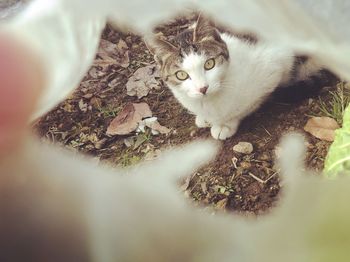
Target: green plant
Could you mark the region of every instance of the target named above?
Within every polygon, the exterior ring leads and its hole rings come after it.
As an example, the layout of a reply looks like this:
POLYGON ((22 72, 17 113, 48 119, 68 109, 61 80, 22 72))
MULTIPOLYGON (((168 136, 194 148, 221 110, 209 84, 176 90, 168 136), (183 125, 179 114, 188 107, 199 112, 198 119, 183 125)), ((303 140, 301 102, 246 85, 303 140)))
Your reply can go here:
POLYGON ((319 111, 321 112, 320 115, 330 117, 334 119, 341 125, 343 120, 343 116, 346 108, 349 105, 350 101, 350 86, 343 82, 339 82, 341 83, 338 83, 335 91, 330 91, 329 93, 331 97, 329 101, 324 101, 319 98, 318 107, 319 111))
POLYGON ((112 117, 116 117, 118 113, 120 110, 120 108, 118 107, 116 108, 110 105, 108 105, 104 107, 98 107, 98 110, 101 114, 102 112, 103 117, 106 118, 112 117))
POLYGON ((136 155, 132 155, 130 152, 126 152, 125 155, 124 153, 120 159, 120 165, 124 167, 125 167, 137 164, 141 159, 141 157, 136 155))
POLYGON ((348 106, 345 111, 343 121, 343 125, 341 129, 336 130, 335 140, 331 146, 328 153, 325 161, 325 165, 324 172, 327 177, 332 178, 336 177, 339 173, 350 173, 350 106, 348 106))

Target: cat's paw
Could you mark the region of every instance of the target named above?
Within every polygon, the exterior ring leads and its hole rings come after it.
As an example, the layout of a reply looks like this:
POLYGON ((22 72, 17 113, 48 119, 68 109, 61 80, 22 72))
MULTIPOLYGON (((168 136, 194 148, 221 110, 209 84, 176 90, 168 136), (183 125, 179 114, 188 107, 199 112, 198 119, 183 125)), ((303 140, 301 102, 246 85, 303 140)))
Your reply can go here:
POLYGON ((196 116, 195 121, 196 126, 199 128, 203 128, 210 127, 209 123, 207 122, 202 118, 198 116, 196 116))
POLYGON ((224 140, 232 136, 236 133, 238 127, 238 123, 234 123, 236 124, 229 126, 231 127, 224 125, 214 125, 211 129, 211 134, 213 138, 221 140, 224 140))

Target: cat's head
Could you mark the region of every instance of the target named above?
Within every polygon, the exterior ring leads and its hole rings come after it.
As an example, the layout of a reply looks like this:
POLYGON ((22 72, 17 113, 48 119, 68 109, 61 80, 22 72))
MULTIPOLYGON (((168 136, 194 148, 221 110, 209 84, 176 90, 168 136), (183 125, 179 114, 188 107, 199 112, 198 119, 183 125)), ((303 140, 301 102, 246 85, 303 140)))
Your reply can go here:
POLYGON ((188 29, 181 33, 171 40, 167 40, 156 37, 153 44, 153 48, 155 55, 155 59, 160 66, 162 78, 172 90, 192 98, 198 98, 207 97, 219 91, 221 86, 222 81, 226 73, 229 60, 229 53, 226 44, 221 38, 219 33, 215 27, 207 20, 199 16, 196 23, 188 29))

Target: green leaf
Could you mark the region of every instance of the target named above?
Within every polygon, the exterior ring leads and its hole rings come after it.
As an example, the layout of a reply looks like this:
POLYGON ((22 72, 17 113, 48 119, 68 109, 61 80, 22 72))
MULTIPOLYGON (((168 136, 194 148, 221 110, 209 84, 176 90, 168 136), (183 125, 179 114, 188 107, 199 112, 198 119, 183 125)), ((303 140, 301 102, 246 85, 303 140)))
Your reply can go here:
POLYGON ((343 118, 343 128, 336 130, 335 139, 330 148, 325 161, 325 165, 324 172, 325 176, 330 178, 334 178, 341 173, 345 173, 350 174, 350 106, 348 106, 345 111, 343 118))

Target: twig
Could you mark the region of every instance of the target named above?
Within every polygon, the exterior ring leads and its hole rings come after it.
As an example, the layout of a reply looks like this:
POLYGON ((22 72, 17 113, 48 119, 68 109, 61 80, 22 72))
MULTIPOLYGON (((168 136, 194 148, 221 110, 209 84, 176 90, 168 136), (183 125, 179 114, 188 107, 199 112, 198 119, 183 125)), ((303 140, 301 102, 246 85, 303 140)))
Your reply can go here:
POLYGON ((263 126, 262 127, 265 131, 270 137, 272 136, 270 132, 263 126))
POLYGON ((269 177, 265 180, 263 180, 256 176, 250 172, 248 174, 253 178, 259 182, 263 184, 265 184, 272 178, 278 173, 276 172, 269 177))

